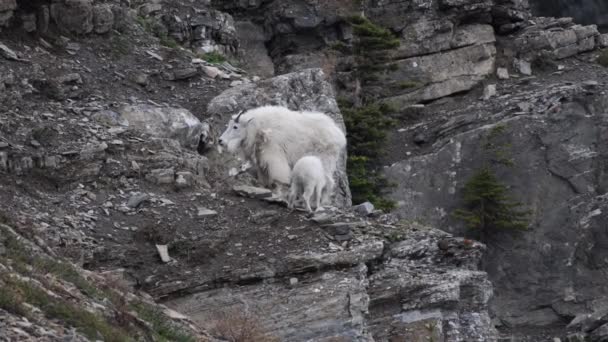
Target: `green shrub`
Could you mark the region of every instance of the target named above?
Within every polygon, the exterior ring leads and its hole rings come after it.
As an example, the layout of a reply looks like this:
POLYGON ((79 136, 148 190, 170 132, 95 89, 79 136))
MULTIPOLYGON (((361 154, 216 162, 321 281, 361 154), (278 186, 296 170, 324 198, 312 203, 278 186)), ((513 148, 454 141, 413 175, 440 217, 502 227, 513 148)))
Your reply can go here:
POLYGON ((38 308, 50 319, 56 319, 65 323, 75 328, 89 338, 97 340, 100 334, 104 341, 129 341, 133 340, 125 331, 114 327, 102 317, 61 299, 53 297, 43 290, 32 283, 20 280, 6 276, 2 276, 0 280, 3 284, 0 292, 12 293, 19 297, 22 301, 30 304, 38 308))
POLYGON ((419 82, 413 81, 402 81, 404 82, 400 82, 398 85, 400 89, 410 89, 419 87, 421 85, 419 82))
POLYGON ((346 102, 340 101, 340 106, 347 129, 347 134, 349 150, 349 155, 366 157, 375 162, 383 153, 383 148, 386 143, 387 133, 390 128, 394 126, 395 121, 387 115, 393 110, 386 104, 371 104, 358 107, 349 106, 346 102))
POLYGON ((10 313, 24 317, 28 317, 30 312, 24 305, 20 294, 13 289, 8 287, 9 286, 0 281, 0 308, 9 312, 10 313))
POLYGON ((209 63, 216 64, 222 63, 226 61, 227 60, 225 56, 218 52, 211 52, 201 55, 201 58, 209 63))
POLYGON ((166 34, 163 34, 159 36, 160 42, 160 44, 166 47, 173 49, 175 49, 179 47, 179 44, 175 39, 171 37, 166 34))
POLYGON ((394 208, 395 204, 393 201, 383 198, 382 196, 389 183, 385 177, 384 177, 372 166, 369 157, 352 155, 348 157, 347 166, 350 187, 353 203, 361 203, 369 200, 376 207, 383 210, 388 211, 394 208))
POLYGON ((160 340, 164 340, 182 342, 193 342, 197 340, 194 337, 187 333, 181 331, 171 323, 166 315, 158 309, 143 302, 138 302, 136 303, 132 303, 131 306, 140 318, 151 324, 152 329, 160 340))
POLYGON ((148 33, 153 33, 154 27, 154 20, 153 18, 138 16, 136 18, 137 23, 142 27, 142 29, 148 33))

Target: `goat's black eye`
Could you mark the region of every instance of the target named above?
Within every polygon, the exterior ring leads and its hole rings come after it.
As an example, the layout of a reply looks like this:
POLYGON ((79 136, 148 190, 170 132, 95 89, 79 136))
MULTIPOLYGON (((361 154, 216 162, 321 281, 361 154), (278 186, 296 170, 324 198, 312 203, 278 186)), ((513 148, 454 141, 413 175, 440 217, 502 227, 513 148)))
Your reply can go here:
POLYGON ((234 125, 236 126, 233 126, 234 129, 238 129, 238 126, 234 125))

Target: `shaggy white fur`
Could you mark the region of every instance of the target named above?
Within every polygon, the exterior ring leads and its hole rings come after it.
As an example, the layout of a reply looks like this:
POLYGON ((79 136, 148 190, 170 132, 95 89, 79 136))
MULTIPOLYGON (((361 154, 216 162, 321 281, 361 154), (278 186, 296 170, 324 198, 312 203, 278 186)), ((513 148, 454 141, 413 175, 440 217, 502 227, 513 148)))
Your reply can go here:
POLYGON ((290 191, 288 199, 288 204, 289 208, 293 208, 295 202, 298 197, 302 197, 307 211, 312 212, 311 201, 315 202, 315 209, 321 208, 321 199, 323 191, 327 184, 326 179, 326 175, 321 160, 315 156, 306 156, 298 160, 293 169, 291 176, 290 191))
POLYGON ((314 112, 302 112, 292 111, 287 108, 278 106, 263 106, 234 116, 230 121, 226 130, 221 136, 219 140, 220 145, 226 146, 228 151, 239 154, 246 159, 252 162, 258 169, 258 178, 267 186, 271 186, 273 182, 286 183, 290 178, 291 169, 301 157, 308 155, 313 155, 319 158, 323 166, 327 182, 327 195, 332 194, 334 184, 333 177, 341 151, 346 147, 346 138, 343 132, 330 117, 322 113, 314 112), (260 133, 264 131, 263 149, 260 146, 260 133))

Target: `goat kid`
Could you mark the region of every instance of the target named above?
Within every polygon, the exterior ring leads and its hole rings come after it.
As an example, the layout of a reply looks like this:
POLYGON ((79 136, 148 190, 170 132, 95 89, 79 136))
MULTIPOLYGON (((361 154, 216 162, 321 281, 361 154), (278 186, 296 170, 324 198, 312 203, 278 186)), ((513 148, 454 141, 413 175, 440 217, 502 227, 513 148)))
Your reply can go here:
POLYGON ((321 200, 323 191, 327 185, 325 172, 321 160, 315 156, 305 156, 297 161, 292 171, 290 185, 290 192, 288 198, 288 207, 292 209, 296 200, 300 197, 303 199, 307 211, 312 212, 311 201, 315 204, 315 209, 318 210, 321 206, 321 200))

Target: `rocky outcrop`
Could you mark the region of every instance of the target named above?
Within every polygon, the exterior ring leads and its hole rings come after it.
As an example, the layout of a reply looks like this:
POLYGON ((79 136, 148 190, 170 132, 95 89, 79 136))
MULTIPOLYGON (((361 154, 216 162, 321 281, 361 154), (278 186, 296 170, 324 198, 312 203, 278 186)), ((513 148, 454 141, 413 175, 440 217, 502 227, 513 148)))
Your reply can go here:
POLYGON ((584 0, 576 2, 565 0, 550 1, 548 0, 530 0, 534 14, 540 16, 563 17, 573 17, 576 22, 585 25, 596 24, 601 27, 608 28, 608 22, 606 15, 608 12, 608 4, 601 0, 584 0))
MULTIPOLYGON (((279 105, 287 107, 293 110, 304 110, 319 111, 327 114, 335 120, 340 127, 345 127, 338 107, 332 87, 328 82, 324 73, 319 69, 308 69, 276 77, 255 83, 240 85, 224 92, 210 102, 207 110, 209 114, 214 116, 218 130, 222 129, 231 116, 241 111, 265 105, 279 105)), ((335 203, 340 206, 350 206, 351 201, 346 172, 346 150, 338 166, 335 203)))
POLYGON ((232 55, 236 53, 239 45, 236 33, 235 23, 232 16, 226 13, 207 7, 184 10, 187 14, 180 14, 166 13, 162 15, 162 21, 168 31, 168 35, 179 42, 185 43, 194 49, 194 51, 201 53, 217 52, 226 55, 232 55))
POLYGON ((0 328, 3 340, 11 341, 20 340, 59 340, 67 338, 74 341, 89 341, 101 338, 105 340, 115 339, 120 340, 140 339, 152 336, 165 338, 171 340, 183 339, 215 341, 210 335, 199 329, 186 317, 166 307, 157 305, 144 296, 137 294, 121 279, 120 272, 108 272, 101 274, 89 272, 59 257, 44 244, 43 240, 37 238, 35 243, 23 237, 14 228, 0 223, 0 328))
MULTIPOLYGON (((441 111, 441 106, 427 109, 437 113, 419 123, 414 129, 401 131, 399 139, 409 141, 404 150, 419 150, 420 154, 392 164, 386 173, 397 185, 392 197, 399 202, 398 214, 404 218, 421 220, 454 231, 463 232, 450 213, 461 205, 461 189, 471 175, 482 166, 484 138, 496 127, 504 127, 515 166, 499 170, 499 178, 510 186, 516 197, 524 202, 534 213, 530 231, 518 234, 499 233, 492 237, 486 257, 485 267, 496 287, 493 311, 508 326, 561 324, 605 298, 606 289, 605 264, 601 261, 606 249, 606 233, 601 227, 605 219, 604 201, 606 190, 605 165, 606 152, 601 141, 606 137, 606 120, 602 110, 608 100, 604 94, 604 86, 591 80, 583 82, 544 84, 540 83, 510 82, 498 86, 499 98, 478 102, 473 101, 465 108, 454 111, 441 111)), ((590 76, 603 70, 592 68, 584 72, 590 76)), ((578 66, 571 66, 576 73, 582 72, 578 66)))
POLYGON ((371 330, 376 341, 383 341, 398 337, 408 341, 425 341, 425 338, 449 341, 495 341, 497 337, 486 308, 492 293, 492 286, 485 273, 477 270, 485 246, 477 242, 460 238, 455 238, 436 230, 423 230, 410 232, 403 241, 391 245, 388 251, 389 259, 378 272, 371 274, 369 291, 371 330))
MULTIPOLYGON (((181 108, 167 108, 157 107, 150 105, 129 105, 122 107, 119 111, 117 120, 119 125, 123 125, 157 137, 173 139, 177 140, 184 148, 196 149, 201 135, 204 130, 203 124, 193 115, 188 110, 181 108)), ((115 118, 110 111, 104 111, 97 114, 97 119, 102 120, 110 116, 110 120, 115 118)))
POLYGON ((572 18, 535 18, 532 25, 527 26, 523 31, 517 34, 513 40, 504 40, 504 45, 509 49, 513 51, 518 58, 533 61, 539 58, 557 60, 573 56, 594 49, 600 45, 598 40, 599 34, 596 25, 584 26, 574 24, 572 18))
MULTIPOLYGON (((484 272, 476 271, 484 246, 476 241, 454 238, 443 232, 429 228, 412 226, 402 231, 402 241, 389 246, 385 242, 366 236, 358 236, 366 241, 327 253, 308 252, 287 255, 285 268, 278 269, 269 264, 238 272, 232 281, 250 279, 253 283, 236 286, 229 284, 225 287, 209 289, 164 302, 170 307, 188 314, 200 325, 212 330, 217 323, 215 318, 218 311, 239 312, 253 312, 265 330, 282 341, 332 341, 336 339, 352 341, 385 341, 397 338, 412 341, 440 340, 445 341, 496 341, 496 333, 492 327, 487 310, 487 303, 492 293, 492 288, 484 272)), ((188 285, 202 290, 215 282, 207 276, 206 285, 196 283, 188 285)), ((381 229, 373 224, 365 229, 372 232, 381 229)))
POLYGON ((0 31, 2 27, 8 26, 10 19, 13 17, 13 13, 17 6, 16 0, 4 0, 0 1, 0 31))

